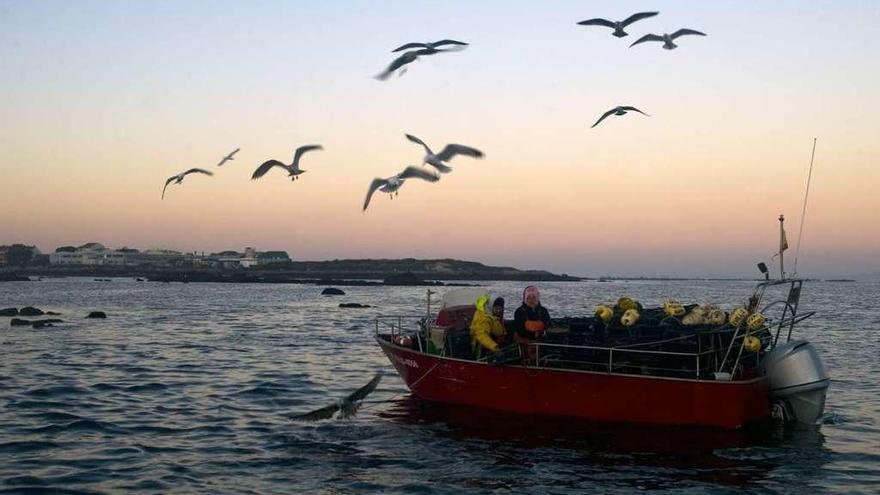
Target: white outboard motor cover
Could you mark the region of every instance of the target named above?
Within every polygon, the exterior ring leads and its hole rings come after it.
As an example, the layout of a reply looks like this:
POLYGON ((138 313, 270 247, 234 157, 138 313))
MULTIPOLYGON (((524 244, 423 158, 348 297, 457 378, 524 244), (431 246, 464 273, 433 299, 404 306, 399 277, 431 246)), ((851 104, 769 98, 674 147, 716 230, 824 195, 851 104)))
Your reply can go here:
POLYGON ((798 340, 776 346, 765 358, 764 367, 770 381, 770 392, 773 403, 773 415, 783 419, 813 425, 820 419, 823 413, 826 393, 830 380, 815 348, 808 341, 798 340))

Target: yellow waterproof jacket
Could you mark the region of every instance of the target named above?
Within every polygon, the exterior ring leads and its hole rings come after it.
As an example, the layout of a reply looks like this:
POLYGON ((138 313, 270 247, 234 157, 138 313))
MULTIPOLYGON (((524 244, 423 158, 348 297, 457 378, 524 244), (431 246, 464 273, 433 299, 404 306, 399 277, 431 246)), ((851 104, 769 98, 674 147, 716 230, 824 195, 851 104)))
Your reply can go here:
POLYGON ((489 298, 486 294, 478 298, 476 302, 476 309, 470 327, 470 332, 472 349, 476 355, 482 348, 495 352, 498 348, 498 345, 492 337, 502 337, 507 334, 501 321, 493 315, 487 307, 489 298))

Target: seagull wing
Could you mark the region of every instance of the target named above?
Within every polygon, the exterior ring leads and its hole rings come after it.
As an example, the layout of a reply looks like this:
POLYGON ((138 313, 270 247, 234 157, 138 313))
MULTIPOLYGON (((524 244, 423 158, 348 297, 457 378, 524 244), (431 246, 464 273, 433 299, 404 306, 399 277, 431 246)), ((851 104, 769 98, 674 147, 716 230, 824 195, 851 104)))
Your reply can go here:
POLYGON ((596 123, 591 126, 591 128, 595 127, 606 118, 610 115, 616 112, 617 108, 614 108, 606 112, 598 119, 596 123))
POLYGON ((368 395, 374 391, 380 381, 382 377, 382 373, 378 372, 370 382, 364 386, 354 392, 344 399, 349 402, 356 402, 364 399, 368 395))
POLYGON ((579 25, 595 25, 604 26, 612 28, 616 28, 616 24, 614 22, 601 18, 594 18, 586 20, 576 23, 579 25))
POLYGON ((436 155, 439 160, 443 161, 447 161, 458 155, 463 155, 475 158, 481 158, 484 156, 482 152, 474 148, 458 144, 448 144, 441 152, 436 155))
POLYGON ((634 111, 643 114, 643 115, 650 116, 650 115, 634 107, 630 106, 622 106, 621 109, 628 111, 634 111))
POLYGON ((468 43, 450 39, 446 39, 438 41, 429 44, 433 47, 436 48, 440 46, 447 45, 468 46, 468 43))
POLYGON ((416 60, 419 54, 417 51, 409 51, 400 56, 391 63, 385 71, 377 76, 377 79, 386 80, 395 71, 403 66, 416 60))
POLYGON ((162 195, 162 199, 164 199, 164 195, 168 185, 178 177, 176 176, 174 176, 167 179, 163 188, 162 195))
POLYGON ((213 176, 213 172, 206 170, 198 168, 191 168, 183 173, 184 176, 193 173, 199 173, 204 174, 209 176, 213 176))
POLYGON ((287 169, 286 165, 277 160, 268 160, 260 165, 254 172, 252 175, 252 180, 258 179, 267 173, 271 169, 275 166, 287 169))
POLYGON ((443 173, 450 173, 454 168, 444 165, 442 162, 433 160, 425 163, 435 168, 438 172, 443 173))
POLYGON ((241 149, 239 148, 238 148, 233 151, 224 157, 223 158, 217 165, 217 166, 221 166, 226 162, 232 160, 234 160, 234 155, 241 149))
POLYGON ((327 406, 308 413, 289 416, 289 419, 297 421, 315 421, 328 419, 332 418, 335 413, 340 410, 340 404, 333 404, 328 406, 327 406))
POLYGON ((387 179, 375 178, 371 183, 368 190, 363 207, 362 212, 366 210, 368 206, 372 196, 376 190, 388 183, 387 179))
POLYGON ((429 44, 416 42, 411 42, 413 43, 408 43, 401 46, 391 51, 393 53, 406 50, 413 48, 427 48, 429 44))
POLYGON ((664 41, 663 37, 658 35, 652 34, 646 34, 640 38, 630 45, 630 47, 634 46, 643 42, 652 41, 664 41))
POLYGON ((705 33, 690 29, 683 28, 670 35, 670 38, 673 39, 677 38, 683 35, 695 35, 706 36, 705 33))
POLYGON ((323 150, 323 147, 320 145, 306 145, 300 147, 296 149, 292 164, 293 167, 298 168, 299 159, 304 153, 315 150, 323 150))
POLYGON ((422 145, 425 149, 428 154, 433 154, 432 150, 430 149, 426 143, 425 143, 420 139, 414 136, 409 134, 405 134, 406 138, 410 141, 414 143, 422 145))
POLYGON ((660 12, 642 12, 634 14, 629 17, 620 23, 624 27, 625 27, 639 20, 655 16, 660 12))
POLYGON ((439 180, 438 176, 423 169, 418 167, 412 166, 408 166, 404 171, 399 174, 399 178, 403 180, 411 178, 417 178, 431 182, 435 182, 439 180))

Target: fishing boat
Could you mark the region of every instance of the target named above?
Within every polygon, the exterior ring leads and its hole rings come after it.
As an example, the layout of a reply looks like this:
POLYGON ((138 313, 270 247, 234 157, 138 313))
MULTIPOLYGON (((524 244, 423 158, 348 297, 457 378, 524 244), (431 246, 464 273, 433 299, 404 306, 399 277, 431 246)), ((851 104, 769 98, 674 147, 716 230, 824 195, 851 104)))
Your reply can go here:
POLYGON ((822 416, 829 378, 812 343, 792 338, 797 324, 815 314, 798 310, 803 279, 765 280, 758 284, 745 306, 719 316, 716 309, 670 302, 659 308, 607 307, 598 309, 595 315, 557 319, 529 353, 514 345, 501 352, 476 360, 471 349, 468 326, 475 310, 473 302, 483 291, 478 288, 455 289, 444 294, 437 312, 431 311, 431 291, 426 314, 409 316, 379 316, 375 323, 375 339, 412 393, 425 400, 483 408, 524 415, 557 416, 600 422, 693 425, 734 429, 773 418, 790 423, 815 424, 822 416), (635 322, 625 317, 628 308, 638 312, 635 322), (688 317, 701 310, 703 319, 688 317))

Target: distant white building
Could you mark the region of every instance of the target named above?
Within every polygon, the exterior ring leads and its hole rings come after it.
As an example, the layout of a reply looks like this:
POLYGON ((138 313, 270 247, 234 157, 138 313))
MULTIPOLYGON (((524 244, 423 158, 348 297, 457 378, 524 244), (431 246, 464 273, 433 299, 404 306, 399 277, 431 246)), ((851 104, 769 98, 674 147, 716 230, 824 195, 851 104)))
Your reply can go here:
POLYGON ((185 255, 177 251, 158 249, 141 252, 136 249, 126 248, 111 250, 98 243, 88 243, 78 247, 63 247, 50 254, 49 259, 50 264, 55 265, 119 266, 136 266, 144 264, 163 266, 171 266, 193 260, 191 255, 185 255))

